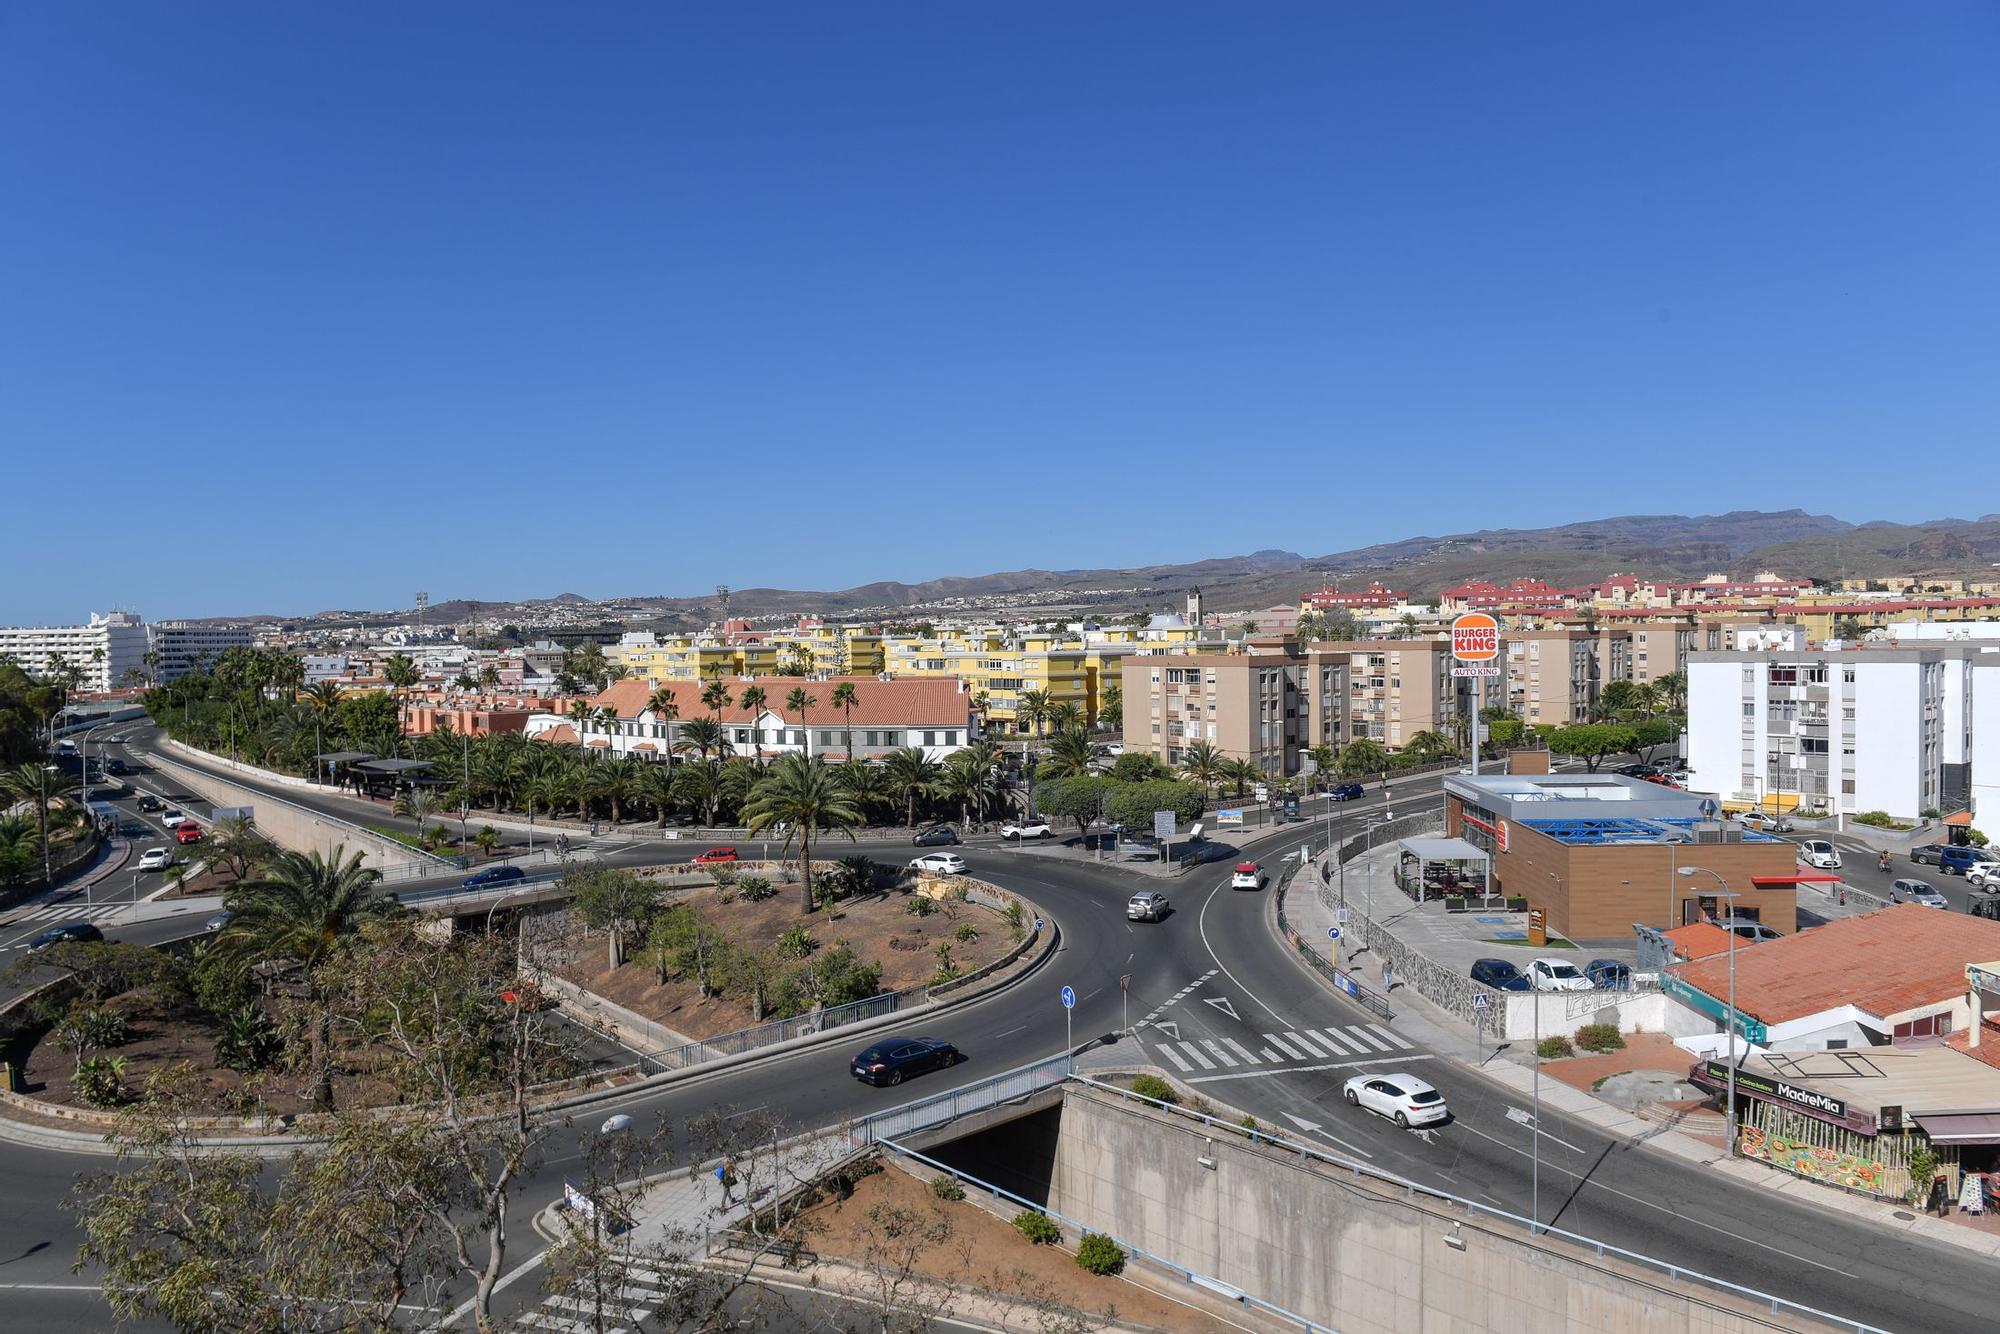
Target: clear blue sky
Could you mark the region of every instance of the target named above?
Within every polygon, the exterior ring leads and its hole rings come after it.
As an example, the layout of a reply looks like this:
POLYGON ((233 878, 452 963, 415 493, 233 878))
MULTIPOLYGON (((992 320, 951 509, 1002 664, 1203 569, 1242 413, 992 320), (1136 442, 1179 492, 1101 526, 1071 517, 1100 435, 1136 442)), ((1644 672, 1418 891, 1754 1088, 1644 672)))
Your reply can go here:
POLYGON ((702 592, 716 584, 816 587, 1014 568, 1150 563, 1281 547, 1312 555, 1411 534, 1647 512, 1803 507, 1861 521, 1987 512, 2000 418, 2000 9, 1990 4, 936 4, 81 4, 0 4, 0 455, 8 479, 0 621, 68 619, 118 603, 153 617, 394 605, 432 598, 702 592))

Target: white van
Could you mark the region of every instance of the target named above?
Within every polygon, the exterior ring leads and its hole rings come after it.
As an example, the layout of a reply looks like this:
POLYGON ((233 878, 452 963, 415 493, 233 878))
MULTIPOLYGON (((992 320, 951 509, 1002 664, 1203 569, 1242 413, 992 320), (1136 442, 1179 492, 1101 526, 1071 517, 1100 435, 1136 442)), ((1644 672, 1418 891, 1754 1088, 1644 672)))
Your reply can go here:
POLYGON ((1827 840, 1803 840, 1799 845, 1798 857, 1808 865, 1818 869, 1839 869, 1842 865, 1839 851, 1827 840))

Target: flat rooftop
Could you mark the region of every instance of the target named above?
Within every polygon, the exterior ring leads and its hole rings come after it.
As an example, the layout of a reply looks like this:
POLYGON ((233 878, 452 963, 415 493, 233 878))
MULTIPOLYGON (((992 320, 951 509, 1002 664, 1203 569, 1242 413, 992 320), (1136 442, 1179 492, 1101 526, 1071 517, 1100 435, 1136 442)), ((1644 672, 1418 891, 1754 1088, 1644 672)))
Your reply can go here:
MULTIPOLYGON (((1553 773, 1542 775, 1454 775, 1445 777, 1444 790, 1466 804, 1570 845, 1695 843, 1697 826, 1713 823, 1718 812, 1711 797, 1616 774, 1553 773)), ((1769 836, 1743 831, 1743 842, 1771 842, 1769 836)))
MULTIPOLYGON (((1520 819, 1515 822, 1565 844, 1585 846, 1673 843, 1694 843, 1696 827, 1709 821, 1674 817, 1654 819, 1615 818, 1575 819, 1520 819)), ((1772 843, 1782 841, 1757 831, 1742 830, 1740 841, 1746 843, 1772 843)))
POLYGON ((1743 1071, 1773 1076, 1799 1086, 1843 1100, 1852 1107, 1876 1114, 1883 1106, 1900 1106, 1911 1117, 1944 1113, 1989 1113, 2000 1109, 2000 1070, 1945 1046, 1911 1047, 1884 1046, 1841 1050, 1771 1054, 1744 1059, 1743 1071))

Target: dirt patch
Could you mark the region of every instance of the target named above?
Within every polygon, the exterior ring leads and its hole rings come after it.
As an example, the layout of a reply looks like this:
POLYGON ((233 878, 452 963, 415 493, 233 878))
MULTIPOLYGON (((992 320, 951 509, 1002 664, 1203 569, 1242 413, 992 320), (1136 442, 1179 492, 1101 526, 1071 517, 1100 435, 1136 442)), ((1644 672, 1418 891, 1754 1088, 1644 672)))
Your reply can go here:
MULTIPOLYGON (((949 946, 949 959, 964 976, 1004 955, 1018 941, 1017 929, 1001 914, 982 906, 946 899, 928 916, 912 915, 907 906, 914 897, 900 892, 852 898, 802 917, 799 886, 778 884, 775 896, 759 901, 723 902, 717 889, 697 889, 670 896, 668 903, 690 905, 702 921, 740 948, 775 951, 788 929, 803 925, 817 945, 807 960, 781 960, 781 966, 798 966, 845 942, 860 959, 880 964, 882 991, 898 991, 930 982, 939 973, 939 946, 949 946)), ((720 994, 703 997, 694 978, 671 977, 663 983, 640 945, 628 946, 626 962, 614 971, 608 964, 608 943, 601 933, 585 934, 579 925, 570 939, 572 963, 560 970, 562 976, 623 1007, 693 1037, 711 1037, 758 1023, 747 989, 722 975, 720 994)), ((765 1020, 782 1017, 770 1011, 765 1020)))
POLYGON ((1543 1062, 1544 1073, 1576 1088, 1586 1091, 1597 1091, 1612 1078, 1640 1070, 1685 1077, 1695 1058, 1661 1034, 1635 1033, 1625 1035, 1626 1046, 1621 1050, 1599 1054, 1582 1054, 1572 1058, 1543 1062))
POLYGON ((806 1211, 807 1247, 822 1256, 897 1269, 904 1257, 885 1235, 885 1220, 920 1229, 935 1240, 918 1249, 910 1268, 916 1274, 978 1289, 1029 1307, 1063 1307, 1102 1321, 1196 1334, 1240 1328, 1154 1293, 1125 1278, 1095 1276, 1079 1268, 1070 1249, 1032 1243, 1006 1221, 967 1201, 946 1202, 935 1198, 928 1184, 892 1167, 859 1179, 849 1199, 825 1201, 806 1211))

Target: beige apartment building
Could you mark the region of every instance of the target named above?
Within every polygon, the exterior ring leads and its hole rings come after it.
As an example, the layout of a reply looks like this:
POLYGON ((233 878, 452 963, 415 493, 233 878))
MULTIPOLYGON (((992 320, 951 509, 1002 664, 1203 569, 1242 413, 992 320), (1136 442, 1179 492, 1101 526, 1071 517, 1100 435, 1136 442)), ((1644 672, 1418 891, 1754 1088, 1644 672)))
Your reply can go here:
POLYGON ((1325 737, 1326 743, 1338 746, 1357 739, 1370 739, 1391 750, 1399 750, 1420 732, 1435 731, 1451 737, 1458 722, 1463 681, 1451 675, 1452 660, 1449 642, 1443 639, 1387 639, 1355 641, 1315 641, 1304 650, 1309 658, 1324 659, 1344 665, 1347 679, 1345 725, 1338 734, 1325 737))
POLYGON ((1694 648, 1695 631, 1687 624, 1662 623, 1658 624, 1635 624, 1629 627, 1631 680, 1642 683, 1654 682, 1664 676, 1685 671, 1688 653, 1694 648))
POLYGON ((1512 631, 1504 639, 1507 706, 1528 725, 1543 724, 1565 725, 1591 720, 1605 683, 1632 678, 1632 636, 1628 630, 1565 629, 1512 631))

